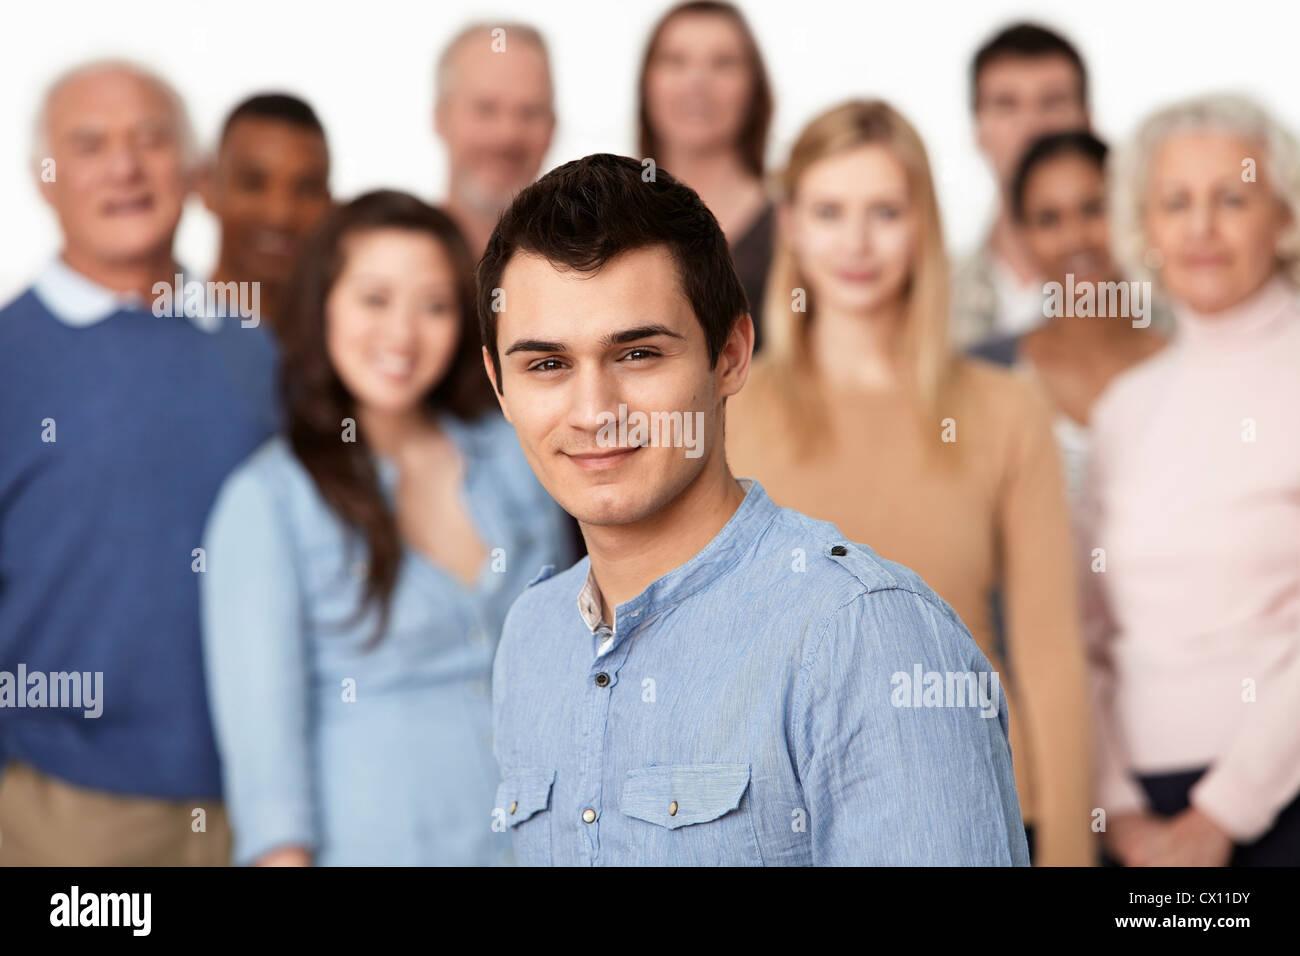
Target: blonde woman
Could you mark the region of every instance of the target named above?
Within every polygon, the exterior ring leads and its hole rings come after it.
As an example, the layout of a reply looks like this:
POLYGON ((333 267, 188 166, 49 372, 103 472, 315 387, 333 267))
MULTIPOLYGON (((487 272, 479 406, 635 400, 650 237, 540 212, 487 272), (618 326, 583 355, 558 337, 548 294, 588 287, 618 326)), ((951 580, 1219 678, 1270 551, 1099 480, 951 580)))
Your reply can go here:
POLYGON ((1117 379, 1093 410, 1091 549, 1105 560, 1104 573, 1092 574, 1087 620, 1098 703, 1100 804, 1107 812, 1106 855, 1124 865, 1300 865, 1300 430, 1295 422, 1300 404, 1300 154, 1294 140, 1255 103, 1238 97, 1212 96, 1176 104, 1147 119, 1118 166, 1114 220, 1130 270, 1146 273, 1174 307, 1179 331, 1171 347, 1117 379))
POLYGON ((1066 501, 1048 410, 1029 385, 990 365, 954 356, 948 348, 948 270, 937 203, 924 147, 910 123, 884 102, 853 100, 822 114, 800 134, 783 175, 777 250, 767 292, 768 353, 755 369, 746 390, 730 401, 728 452, 737 474, 757 476, 777 502, 836 523, 847 536, 915 569, 958 613, 1001 676, 1022 810, 1039 865, 1089 865, 1095 855, 1089 820, 1086 694, 1066 501), (994 646, 993 593, 1000 592, 1006 612, 1006 650, 994 646))

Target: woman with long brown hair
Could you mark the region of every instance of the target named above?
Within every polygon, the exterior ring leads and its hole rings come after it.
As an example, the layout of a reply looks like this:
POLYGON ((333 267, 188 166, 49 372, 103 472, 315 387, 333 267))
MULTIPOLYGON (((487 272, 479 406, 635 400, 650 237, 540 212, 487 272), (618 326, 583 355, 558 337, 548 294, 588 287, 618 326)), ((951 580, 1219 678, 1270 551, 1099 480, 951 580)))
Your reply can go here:
POLYGON ((764 184, 765 155, 773 108, 772 90, 758 45, 744 15, 733 4, 716 0, 689 0, 668 10, 653 29, 643 57, 638 84, 638 151, 643 160, 648 158, 697 191, 718 220, 726 236, 755 321, 756 350, 762 347, 762 298, 772 251, 774 211, 764 184))
POLYGON ((1082 865, 1091 862, 1085 681, 1065 496, 1046 405, 1025 383, 987 364, 954 356, 948 346, 948 272, 939 211, 924 145, 908 121, 881 101, 849 101, 817 117, 800 134, 782 178, 777 249, 766 302, 770 346, 728 414, 728 454, 736 474, 756 476, 778 503, 832 522, 851 538, 917 571, 957 612, 1001 677, 1021 806, 1038 863, 1082 865), (1001 593, 1007 610, 1005 655, 994 643, 993 594, 1001 593))
POLYGON ((223 485, 208 528, 202 593, 208 682, 238 863, 464 865, 502 862, 487 820, 498 776, 491 752, 490 674, 496 642, 508 607, 541 566, 564 557, 558 509, 535 482, 510 427, 494 412, 472 318, 471 258, 449 217, 407 194, 383 191, 364 195, 332 213, 306 251, 295 280, 292 310, 280 327, 285 433, 264 445, 223 485))

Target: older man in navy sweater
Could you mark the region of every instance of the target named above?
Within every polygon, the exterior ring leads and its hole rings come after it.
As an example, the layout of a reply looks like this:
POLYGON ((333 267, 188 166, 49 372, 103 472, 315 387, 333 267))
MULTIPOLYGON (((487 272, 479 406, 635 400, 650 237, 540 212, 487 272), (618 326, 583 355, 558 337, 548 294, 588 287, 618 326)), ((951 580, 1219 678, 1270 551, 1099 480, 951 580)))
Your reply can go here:
POLYGON ((159 307, 158 288, 178 286, 172 241, 191 182, 192 139, 180 100, 167 83, 129 63, 97 63, 75 69, 53 84, 41 108, 34 157, 40 189, 61 225, 63 250, 26 291, 0 314, 0 865, 207 864, 227 861, 230 835, 220 801, 220 776, 202 675, 197 576, 205 570, 200 531, 222 478, 274 428, 272 347, 256 324, 210 313, 177 316, 159 307))

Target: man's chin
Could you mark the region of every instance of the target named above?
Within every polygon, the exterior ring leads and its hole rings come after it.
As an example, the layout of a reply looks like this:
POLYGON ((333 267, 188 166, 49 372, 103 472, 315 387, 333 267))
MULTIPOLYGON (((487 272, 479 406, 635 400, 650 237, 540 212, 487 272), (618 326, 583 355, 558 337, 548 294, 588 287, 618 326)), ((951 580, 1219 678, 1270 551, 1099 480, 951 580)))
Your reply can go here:
POLYGON ((595 527, 613 527, 634 524, 653 514, 656 509, 654 503, 641 494, 637 494, 627 490, 605 486, 577 492, 561 504, 580 524, 595 527))

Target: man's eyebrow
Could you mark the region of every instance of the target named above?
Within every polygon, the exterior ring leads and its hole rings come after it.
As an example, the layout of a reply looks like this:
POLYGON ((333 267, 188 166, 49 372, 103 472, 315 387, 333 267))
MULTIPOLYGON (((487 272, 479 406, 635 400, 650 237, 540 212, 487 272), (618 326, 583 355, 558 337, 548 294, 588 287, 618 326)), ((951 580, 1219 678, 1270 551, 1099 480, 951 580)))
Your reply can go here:
POLYGON ((508 355, 518 352, 565 352, 565 347, 562 343, 550 341, 531 339, 522 339, 513 343, 506 349, 504 354, 508 355))
POLYGON ((605 335, 601 340, 602 347, 633 342, 638 340, 662 335, 685 340, 684 336, 661 324, 653 324, 637 327, 605 335))

